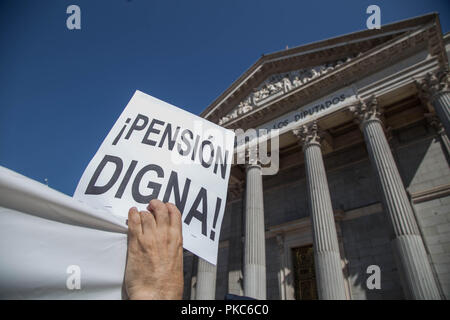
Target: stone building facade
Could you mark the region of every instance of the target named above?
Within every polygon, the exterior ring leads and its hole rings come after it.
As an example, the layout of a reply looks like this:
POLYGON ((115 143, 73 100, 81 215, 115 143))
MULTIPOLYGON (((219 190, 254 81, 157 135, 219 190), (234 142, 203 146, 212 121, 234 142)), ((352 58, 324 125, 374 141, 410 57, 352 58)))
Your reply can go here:
POLYGON ((222 226, 217 267, 184 251, 185 299, 223 299, 226 294, 244 295, 259 299, 448 299, 450 295, 450 150, 449 34, 443 36, 438 14, 429 14, 384 26, 379 30, 366 30, 270 54, 264 55, 238 79, 202 113, 203 117, 230 129, 279 128, 279 171, 273 175, 261 175, 263 164, 256 159, 244 165, 232 165, 226 210, 222 226), (370 276, 379 272, 380 288, 368 286, 370 276))

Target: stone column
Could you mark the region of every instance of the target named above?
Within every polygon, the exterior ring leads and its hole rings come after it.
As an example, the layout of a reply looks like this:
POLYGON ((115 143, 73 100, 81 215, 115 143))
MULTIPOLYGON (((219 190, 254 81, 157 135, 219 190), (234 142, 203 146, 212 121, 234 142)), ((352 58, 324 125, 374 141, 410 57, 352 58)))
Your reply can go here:
POLYGON ((322 156, 319 133, 317 123, 312 123, 293 130, 294 135, 300 138, 303 145, 303 150, 305 162, 306 176, 308 195, 308 202, 313 232, 313 242, 316 274, 319 299, 324 300, 345 300, 346 297, 343 274, 336 229, 331 201, 325 169, 322 156))
POLYGON ((266 299, 266 273, 265 250, 265 233, 264 218, 263 191, 261 167, 256 159, 257 158, 250 155, 246 169, 246 191, 245 214, 245 228, 244 261, 244 295, 250 297, 263 300, 266 299))
POLYGON ((423 241, 421 236, 399 172, 383 129, 380 111, 376 98, 372 96, 367 103, 362 102, 358 105, 350 108, 355 114, 360 122, 369 155, 370 160, 374 169, 380 186, 384 208, 390 222, 392 242, 401 279, 404 283, 404 291, 408 299, 440 299, 438 288, 432 273, 431 267, 428 260, 423 241))
POLYGON ((435 111, 443 126, 448 137, 450 137, 450 91, 449 86, 450 78, 448 70, 442 70, 435 73, 428 73, 425 78, 417 81, 418 86, 420 90, 420 94, 423 98, 431 103, 435 111))
POLYGON ((196 300, 215 300, 216 283, 216 266, 210 263, 203 259, 198 258, 197 282, 196 291, 196 300))

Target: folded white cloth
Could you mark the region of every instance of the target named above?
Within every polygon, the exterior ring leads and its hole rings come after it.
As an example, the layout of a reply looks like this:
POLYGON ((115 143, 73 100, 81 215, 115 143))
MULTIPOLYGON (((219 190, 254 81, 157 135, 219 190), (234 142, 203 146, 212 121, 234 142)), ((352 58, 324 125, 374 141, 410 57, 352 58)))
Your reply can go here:
POLYGON ((93 208, 47 186, 0 166, 0 299, 121 299, 127 247, 127 227, 124 220, 101 209, 93 208))

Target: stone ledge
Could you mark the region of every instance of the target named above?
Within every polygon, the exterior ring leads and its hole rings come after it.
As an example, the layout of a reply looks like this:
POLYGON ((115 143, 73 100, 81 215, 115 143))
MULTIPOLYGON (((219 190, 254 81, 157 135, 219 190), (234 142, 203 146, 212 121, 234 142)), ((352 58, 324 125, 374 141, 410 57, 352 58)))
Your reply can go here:
POLYGON ((428 190, 411 193, 410 194, 412 200, 414 204, 432 200, 450 195, 450 184, 444 184, 446 185, 442 185, 432 188, 428 189, 428 190))

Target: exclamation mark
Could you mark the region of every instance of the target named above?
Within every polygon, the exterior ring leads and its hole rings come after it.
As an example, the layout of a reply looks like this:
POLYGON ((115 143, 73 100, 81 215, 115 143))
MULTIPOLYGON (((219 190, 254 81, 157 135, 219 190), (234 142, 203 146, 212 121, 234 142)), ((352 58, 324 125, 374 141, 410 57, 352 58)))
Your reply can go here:
POLYGON ((121 130, 118 135, 114 140, 112 144, 112 145, 116 145, 123 133, 127 125, 130 121, 132 119, 128 118, 127 118, 125 123, 126 123, 121 130))
POLYGON ((215 233, 214 229, 216 228, 216 225, 218 217, 219 211, 220 211, 221 203, 222 200, 218 197, 217 199, 215 213, 213 222, 213 226, 210 235, 210 239, 214 241, 215 237, 215 233))

